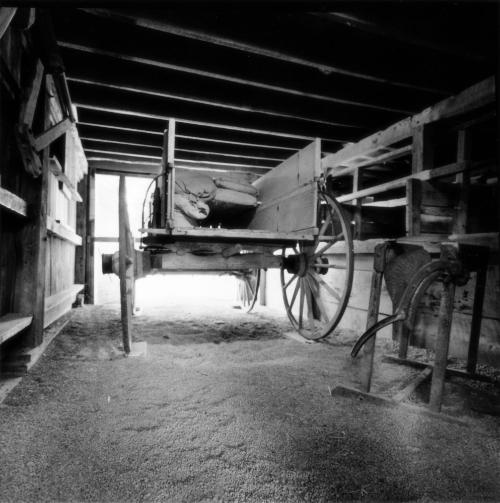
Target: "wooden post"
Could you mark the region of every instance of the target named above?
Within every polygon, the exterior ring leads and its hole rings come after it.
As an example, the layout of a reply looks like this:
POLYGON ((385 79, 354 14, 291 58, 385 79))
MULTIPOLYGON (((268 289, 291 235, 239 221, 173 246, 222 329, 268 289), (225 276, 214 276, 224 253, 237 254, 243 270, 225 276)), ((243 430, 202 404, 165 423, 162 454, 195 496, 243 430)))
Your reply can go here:
POLYGON ((176 125, 175 120, 170 119, 168 122, 168 129, 166 141, 167 145, 166 146, 166 160, 164 156, 164 161, 166 161, 165 169, 167 173, 168 186, 168 190, 166 212, 166 221, 169 228, 174 228, 174 211, 175 205, 174 201, 175 193, 175 170, 174 166, 175 150, 175 133, 176 125))
POLYGON ((438 327, 435 344, 435 359, 433 368, 430 398, 430 409, 436 412, 440 412, 442 403, 442 397, 444 388, 449 346, 453 307, 455 288, 453 281, 449 281, 443 284, 443 289, 440 303, 438 327))
POLYGON ((488 266, 489 256, 489 248, 484 248, 480 254, 480 260, 477 261, 479 266, 476 275, 476 281, 474 294, 473 309, 471 323, 471 327, 468 351, 467 364, 466 370, 470 373, 475 373, 477 364, 478 351, 481 332, 481 328, 483 305, 486 286, 488 266))
MULTIPOLYGON (((456 175, 455 180, 460 186, 460 193, 454 221, 453 230, 454 234, 467 234, 467 218, 470 189, 469 172, 465 171, 456 175)), ((466 129, 458 131, 457 146, 457 162, 462 162, 470 159, 470 132, 466 129)))
POLYGON ((130 353, 132 344, 132 323, 133 301, 132 303, 134 277, 133 256, 134 253, 132 241, 132 251, 130 248, 130 229, 126 196, 126 181, 125 176, 121 175, 119 183, 119 266, 120 288, 121 312, 123 347, 124 351, 127 355, 130 353))
MULTIPOLYGON (((352 200, 355 206, 354 217, 354 234, 353 239, 362 239, 362 198, 352 200)), ((360 191, 362 187, 361 180, 361 173, 360 168, 356 168, 353 173, 353 192, 360 191)))
MULTIPOLYGON (((366 327, 368 329, 378 322, 379 311, 383 273, 385 266, 385 258, 387 245, 383 242, 375 247, 374 263, 368 308, 366 327)), ((360 378, 362 391, 370 392, 376 341, 376 336, 373 336, 364 346, 360 356, 360 378)))
POLYGON ((89 304, 94 304, 95 299, 94 264, 94 240, 93 240, 95 232, 95 169, 90 168, 87 176, 86 205, 86 251, 85 274, 85 301, 89 304))
MULTIPOLYGON (((19 255, 13 299, 14 312, 23 313, 33 315, 33 320, 31 324, 26 330, 23 343, 27 348, 34 348, 43 342, 45 295, 45 270, 46 264, 47 230, 48 181, 49 165, 49 149, 45 148, 42 153, 42 171, 39 177, 26 183, 24 196, 30 207, 29 218, 17 235, 19 255)), ((43 91, 43 99, 44 114, 43 127, 47 128, 50 124, 49 109, 49 99, 45 85, 43 91)))
POLYGON ((75 284, 85 284, 86 263, 87 241, 87 217, 86 213, 87 203, 87 186, 88 182, 87 179, 88 175, 86 175, 78 184, 77 192, 81 195, 83 202, 76 205, 76 234, 82 237, 82 245, 75 248, 75 284))
POLYGON ((268 305, 267 304, 267 270, 265 269, 261 269, 260 272, 260 280, 259 301, 259 305, 264 306, 268 305))

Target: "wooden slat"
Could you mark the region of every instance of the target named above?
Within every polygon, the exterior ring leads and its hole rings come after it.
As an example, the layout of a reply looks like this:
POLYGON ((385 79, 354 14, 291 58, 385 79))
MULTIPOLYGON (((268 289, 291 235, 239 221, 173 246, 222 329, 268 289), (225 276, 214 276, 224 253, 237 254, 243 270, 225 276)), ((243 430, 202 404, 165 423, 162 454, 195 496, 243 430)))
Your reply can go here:
MULTIPOLYGON (((412 146, 410 145, 396 149, 373 158, 356 164, 356 165, 344 168, 338 169, 330 169, 327 173, 329 177, 335 178, 349 174, 353 174, 357 168, 362 168, 372 166, 390 161, 404 156, 412 152, 412 146)), ((322 160, 322 166, 324 166, 326 158, 322 160)), ((354 161, 350 161, 345 164, 349 164, 354 161)))
POLYGON ((25 200, 9 191, 1 187, 0 188, 0 207, 4 208, 20 216, 27 217, 27 204, 25 200))
POLYGON ((402 120, 386 129, 369 136, 358 142, 350 145, 328 156, 323 159, 323 168, 334 168, 357 157, 374 151, 383 146, 387 146, 410 137, 416 127, 443 119, 453 117, 487 105, 495 104, 496 95, 495 77, 490 77, 467 89, 426 109, 420 113, 402 120))
POLYGON ((33 317, 22 314, 16 313, 10 313, 0 317, 0 344, 4 342, 12 337, 16 335, 30 325, 32 321, 33 317))
POLYGON ((44 322, 44 329, 58 319, 63 315, 70 310, 72 305, 76 299, 77 294, 83 290, 84 286, 83 284, 76 284, 45 299, 44 322))
POLYGON ((82 237, 76 234, 73 229, 66 225, 57 221, 48 215, 47 218, 47 231, 51 234, 59 238, 67 241, 77 246, 82 246, 82 237))
POLYGON ((341 196, 336 199, 340 202, 350 201, 357 198, 364 197, 385 192, 397 188, 405 187, 408 180, 414 179, 423 180, 429 180, 434 178, 446 176, 464 171, 467 163, 462 162, 460 163, 457 162, 437 168, 416 173, 372 187, 341 196))

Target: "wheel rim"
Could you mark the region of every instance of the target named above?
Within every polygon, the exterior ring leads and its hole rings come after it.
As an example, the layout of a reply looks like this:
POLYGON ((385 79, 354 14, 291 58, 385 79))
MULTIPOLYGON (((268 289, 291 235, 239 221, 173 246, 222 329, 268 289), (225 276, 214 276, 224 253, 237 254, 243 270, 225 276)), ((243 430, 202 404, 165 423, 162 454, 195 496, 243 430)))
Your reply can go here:
POLYGON ((318 212, 319 232, 313 244, 299 243, 293 248, 283 248, 283 261, 281 269, 281 282, 283 298, 288 317, 296 330, 304 337, 311 340, 319 340, 330 334, 337 326, 347 306, 352 286, 353 272, 353 246, 350 225, 337 201, 324 192, 318 191, 318 212))
POLYGON ((260 269, 253 269, 239 278, 239 296, 242 309, 249 313, 253 310, 257 300, 260 283, 261 272, 260 269))

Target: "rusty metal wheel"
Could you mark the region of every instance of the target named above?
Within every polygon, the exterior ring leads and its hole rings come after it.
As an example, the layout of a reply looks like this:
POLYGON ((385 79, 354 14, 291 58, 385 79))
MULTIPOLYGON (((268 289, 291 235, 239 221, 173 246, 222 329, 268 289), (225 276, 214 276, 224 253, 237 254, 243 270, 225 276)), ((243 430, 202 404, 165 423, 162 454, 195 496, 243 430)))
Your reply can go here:
POLYGON ((318 223, 319 231, 313 244, 299 242, 294 248, 283 248, 283 258, 281 270, 281 283, 283 298, 287 314, 294 328, 306 339, 319 340, 330 334, 337 326, 347 306, 352 286, 354 263, 353 245, 350 225, 339 203, 321 189, 318 194, 318 223))

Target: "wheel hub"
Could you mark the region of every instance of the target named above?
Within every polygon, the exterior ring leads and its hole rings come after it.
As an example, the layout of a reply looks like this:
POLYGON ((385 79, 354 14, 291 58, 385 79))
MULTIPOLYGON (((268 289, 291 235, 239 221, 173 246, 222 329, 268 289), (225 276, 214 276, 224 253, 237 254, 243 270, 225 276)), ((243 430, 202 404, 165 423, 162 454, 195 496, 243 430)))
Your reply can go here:
POLYGON ((308 259, 306 253, 301 253, 284 257, 283 262, 284 267, 288 273, 296 275, 300 277, 304 277, 306 275, 308 267, 308 259))

